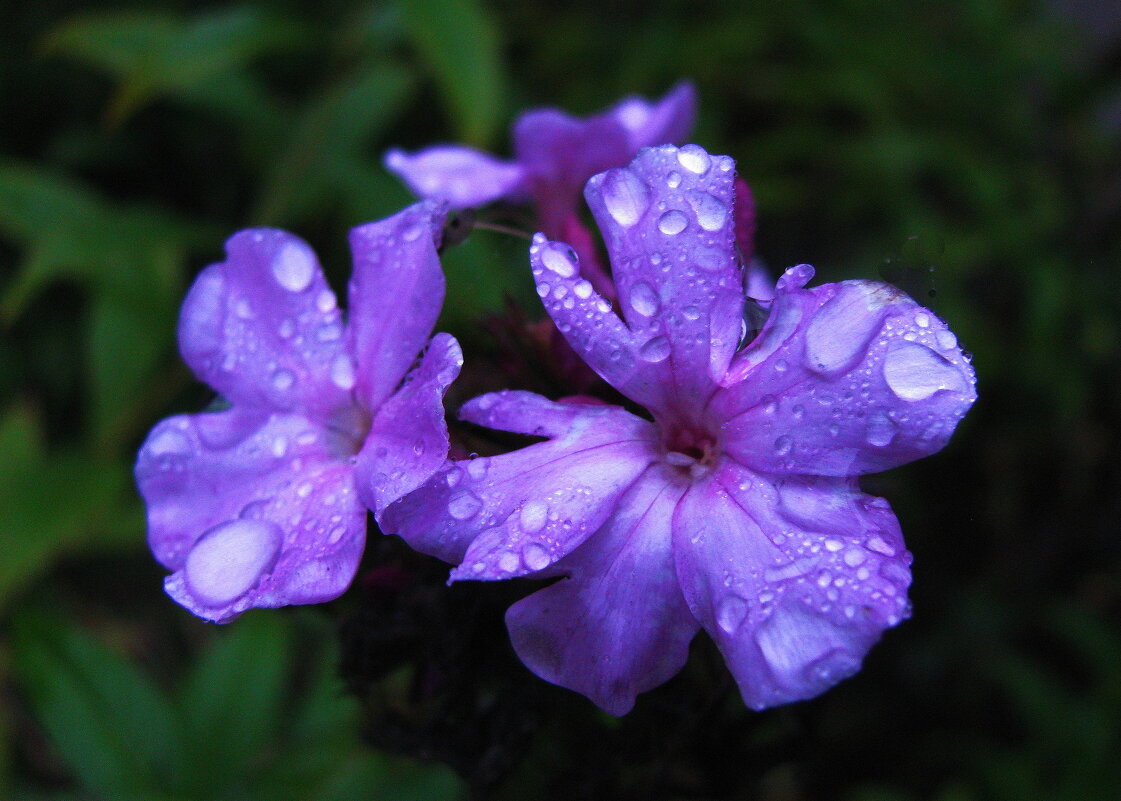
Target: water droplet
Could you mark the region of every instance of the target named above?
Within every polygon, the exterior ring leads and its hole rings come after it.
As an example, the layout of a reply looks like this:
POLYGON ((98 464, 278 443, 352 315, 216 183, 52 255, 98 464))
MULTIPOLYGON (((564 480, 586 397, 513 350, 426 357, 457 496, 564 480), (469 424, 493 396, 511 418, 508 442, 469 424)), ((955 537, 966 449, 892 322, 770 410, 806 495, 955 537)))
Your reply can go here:
POLYGON ((638 313, 649 318, 657 313, 660 307, 660 301, 656 291, 647 282, 639 281, 630 288, 629 301, 632 308, 638 313))
POLYGON ((896 428, 892 420, 882 412, 876 412, 868 416, 866 431, 866 441, 873 446, 882 447, 888 445, 895 436, 896 428))
POLYGON ((742 598, 733 595, 725 598, 718 604, 717 613, 717 624, 725 633, 732 634, 739 629, 747 614, 747 604, 742 598))
POLYGON ((534 500, 526 503, 522 508, 519 515, 519 520, 522 530, 528 533, 534 533, 541 530, 546 524, 548 517, 548 506, 543 502, 534 500))
POLYGON ((656 336, 648 341, 641 347, 639 355, 644 360, 651 363, 658 363, 663 361, 670 355, 671 347, 669 340, 663 336, 656 336))
POLYGON ((677 158, 681 166, 698 175, 703 174, 710 168, 710 158, 707 152, 698 145, 692 144, 683 145, 678 151, 677 158))
POLYGON ((916 314, 915 319, 916 325, 921 328, 927 328, 930 324, 930 318, 928 314, 920 312, 916 314))
POLYGON ((482 507, 482 503, 479 498, 467 490, 461 490, 453 495, 448 503, 448 512, 450 516, 458 520, 466 520, 471 518, 477 514, 482 507))
POLYGON ((830 552, 836 552, 840 550, 844 547, 844 543, 842 541, 834 539, 827 539, 824 543, 825 549, 830 552))
POLYGON ((566 245, 559 243, 550 243, 541 250, 540 257, 543 265, 550 270, 564 278, 569 278, 577 275, 576 258, 574 252, 566 245))
POLYGON ((333 383, 342 390, 349 390, 353 388, 356 382, 356 378, 354 365, 348 354, 340 353, 333 360, 330 369, 330 376, 333 383))
POLYGON ((320 312, 327 313, 335 309, 337 304, 334 293, 328 289, 324 289, 319 292, 316 298, 316 305, 320 312))
POLYGON ((164 427, 161 431, 152 437, 147 444, 146 448, 149 454, 156 456, 166 456, 187 455, 192 451, 189 439, 181 432, 172 428, 164 427))
POLYGON ((288 439, 283 436, 278 436, 273 441, 271 445, 271 452, 275 458, 280 458, 286 454, 288 447, 288 439))
POLYGON ((865 545, 868 549, 888 557, 892 557, 896 554, 896 550, 879 535, 871 537, 865 545))
POLYGON ((445 475, 445 480, 448 487, 453 488, 458 485, 462 478, 462 472, 460 468, 456 467, 452 467, 445 475))
POLYGON ((523 550, 522 557, 527 567, 531 570, 542 570, 550 564, 550 557, 548 552, 542 545, 535 543, 529 543, 523 550))
POLYGON ((787 435, 782 435, 775 439, 773 447, 777 456, 784 456, 789 454, 793 446, 793 441, 791 437, 787 435))
POLYGON ((672 189, 676 189, 681 184, 682 176, 677 171, 672 171, 667 175, 666 180, 667 186, 672 189))
POLYGON ((883 365, 883 375, 890 389, 903 400, 912 401, 924 400, 940 390, 951 390, 964 393, 968 391, 965 377, 957 367, 927 347, 913 343, 902 343, 887 353, 883 365))
POLYGON ((512 552, 508 551, 501 554, 498 561, 498 565, 499 569, 505 572, 512 572, 518 569, 521 563, 519 556, 512 552))
POLYGON ((246 300, 240 298, 235 305, 235 312, 238 317, 242 319, 252 319, 253 315, 252 308, 246 300))
POLYGON ((305 245, 295 242, 289 242, 275 255, 271 266, 273 274, 278 283, 285 289, 292 292, 299 292, 304 290, 311 284, 315 271, 315 257, 305 245))
POLYGON ((878 308, 872 309, 876 302, 874 294, 879 285, 872 282, 846 282, 840 285, 839 290, 814 316, 806 330, 805 360, 811 370, 828 375, 843 373, 852 367, 867 352, 869 344, 881 327, 882 315, 878 308))
POLYGON ((700 316, 700 310, 695 306, 690 305, 685 307, 682 311, 682 314, 687 321, 696 321, 700 316))
POLYGON ((658 229, 664 234, 672 236, 681 233, 688 226, 688 219, 684 213, 676 209, 672 209, 662 214, 657 223, 658 229))
POLYGON ((302 499, 308 497, 313 490, 313 484, 306 482, 299 485, 296 490, 297 496, 302 499))
POLYGON ((843 556, 844 563, 850 567, 857 567, 863 563, 867 558, 865 553, 861 550, 857 548, 850 548, 843 556))
POLYGON ((412 242, 417 240, 423 232, 423 226, 419 224, 415 224, 406 229, 402 236, 406 242, 412 242))
POLYGON ((601 190, 604 203, 609 213, 618 224, 627 227, 634 226, 645 212, 649 205, 649 192, 645 184, 629 168, 612 169, 603 175, 601 190))
POLYGON ((538 294, 542 299, 548 296, 551 290, 550 284, 542 282, 536 285, 536 290, 538 294))
POLYGON ((288 318, 284 318, 278 328, 278 334, 281 338, 286 339, 290 338, 294 334, 295 325, 292 319, 288 318))
POLYGON ((466 467, 468 475, 474 480, 480 480, 485 477, 489 466, 489 461, 485 458, 475 458, 468 461, 466 467))
POLYGON ((193 594, 207 606, 221 606, 231 603, 253 587, 261 576, 273 567, 282 542, 282 533, 274 523, 261 520, 238 519, 215 526, 202 535, 188 553, 184 568, 185 578, 193 594))
POLYGON ((295 376, 290 372, 286 370, 279 370, 272 375, 272 383, 275 388, 280 391, 285 391, 291 388, 295 381, 295 376))
POLYGON ((328 342, 337 341, 342 335, 342 327, 336 323, 330 323, 318 329, 316 336, 317 340, 321 342, 328 342))
POLYGON ((724 226, 727 216, 727 207, 725 203, 713 195, 705 192, 688 192, 687 199, 694 211, 701 228, 707 231, 718 231, 724 226))
POLYGON ((590 282, 585 280, 581 280, 574 285, 573 290, 574 294, 579 298, 583 300, 590 298, 593 293, 593 288, 590 282))
POLYGON ((345 527, 341 526, 335 526, 328 535, 327 542, 332 545, 337 544, 342 538, 346 531, 345 527))
POLYGON ((421 440, 417 439, 414 443, 412 449, 415 456, 421 457, 425 452, 425 443, 421 440))
POLYGON ((957 346, 957 338, 949 329, 941 329, 936 334, 936 341, 937 345, 941 350, 946 351, 951 350, 957 346))

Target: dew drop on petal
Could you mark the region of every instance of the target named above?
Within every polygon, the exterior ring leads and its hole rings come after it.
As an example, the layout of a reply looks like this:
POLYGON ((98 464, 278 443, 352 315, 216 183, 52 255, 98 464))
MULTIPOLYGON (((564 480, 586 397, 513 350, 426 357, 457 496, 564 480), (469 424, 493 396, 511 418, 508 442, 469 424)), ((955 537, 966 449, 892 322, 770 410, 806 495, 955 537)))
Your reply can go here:
POLYGON ((147 443, 147 452, 154 456, 164 456, 187 455, 192 451, 189 439, 182 432, 166 426, 147 443))
POLYGON ((642 359, 650 363, 658 363, 663 361, 670 355, 671 347, 669 340, 663 336, 656 336, 645 343, 641 348, 639 354, 642 359))
POLYGON ((650 317, 656 314, 660 307, 660 301, 657 292, 647 282, 639 281, 632 286, 629 293, 629 303, 636 312, 646 317, 650 317))
POLYGON ((603 177, 601 187, 603 200, 608 212, 617 223, 626 227, 633 226, 642 217, 649 205, 649 192, 644 182, 628 169, 621 168, 608 171, 603 177))
POLYGON ((667 175, 666 180, 667 186, 672 189, 676 188, 681 185, 682 178, 681 174, 675 171, 672 171, 667 175))
POLYGON ((888 445, 895 436, 896 429, 895 425, 887 415, 881 412, 876 412, 868 416, 866 431, 866 441, 873 446, 882 447, 888 445))
POLYGON ((782 435, 775 439, 773 447, 777 456, 784 456, 789 454, 793 446, 793 441, 791 437, 787 435, 782 435))
POLYGON ((521 561, 518 555, 512 552, 508 551, 503 553, 499 556, 498 565, 499 569, 505 572, 513 572, 520 566, 521 561))
POLYGON ((688 219, 684 213, 676 209, 672 209, 662 214, 658 221, 657 227, 663 234, 671 236, 681 233, 688 226, 688 219))
POLYGON ((858 548, 850 548, 843 556, 843 560, 846 565, 850 567, 857 567, 863 563, 867 558, 865 553, 858 548))
POLYGON ((916 343, 902 343, 887 353, 883 365, 883 376, 890 389, 901 399, 909 401, 919 401, 930 397, 939 390, 968 391, 965 377, 957 367, 927 347, 916 343))
POLYGON ((541 530, 545 525, 547 521, 548 511, 548 505, 541 501, 533 500, 526 503, 522 508, 519 515, 519 521, 521 529, 528 533, 534 533, 541 530))
POLYGON ((316 301, 316 305, 319 311, 323 313, 327 313, 335 309, 337 304, 334 293, 328 289, 324 289, 317 294, 316 301))
POLYGON ((291 388, 295 381, 295 376, 289 371, 281 369, 274 373, 272 377, 272 383, 275 389, 281 391, 285 391, 291 388))
POLYGON ((593 288, 590 282, 585 280, 581 280, 574 285, 573 292, 577 297, 583 300, 590 298, 593 293, 593 288))
POLYGON ((895 548, 888 543, 881 537, 877 535, 870 538, 866 544, 868 549, 889 557, 894 556, 896 552, 895 548))
POLYGON ((301 292, 309 286, 314 276, 315 268, 314 256, 306 246, 300 243, 290 242, 283 247, 276 255, 273 260, 271 266, 273 274, 279 285, 290 292, 301 292))
POLYGON ((184 569, 185 578, 194 595, 207 605, 218 606, 228 604, 252 588, 262 575, 273 567, 282 543, 282 533, 274 523, 261 520, 238 519, 215 526, 200 537, 187 556, 184 569))
POLYGON ((288 439, 283 436, 276 436, 271 443, 270 451, 275 458, 282 458, 286 453, 288 449, 288 439))
POLYGON ((688 193, 687 198, 696 215, 698 222, 702 229, 710 232, 719 230, 724 226, 727 216, 727 207, 725 203, 710 193, 696 191, 688 193))
POLYGON ((575 256, 568 246, 558 243, 550 243, 541 250, 541 261, 545 267, 564 278, 574 277, 578 271, 575 262, 575 256))
POLYGON ((733 595, 725 598, 719 602, 716 613, 717 624, 723 631, 729 634, 735 633, 743 623, 747 612, 747 604, 742 598, 733 595))
POLYGON ((466 520, 471 518, 477 514, 481 508, 482 504, 478 497, 468 490, 461 490, 453 495, 448 502, 448 512, 450 516, 458 520, 466 520))
POLYGON ((957 346, 957 338, 949 329, 941 329, 936 334, 936 342, 939 348, 944 351, 949 351, 957 346))
POLYGON ((873 308, 879 285, 872 282, 849 282, 816 313, 807 328, 805 336, 805 355, 807 366, 818 373, 837 374, 851 368, 868 349, 870 343, 882 324, 882 315, 877 308, 873 308))
POLYGON ((687 144, 678 149, 677 158, 681 166, 693 173, 700 175, 705 173, 709 169, 711 162, 708 153, 700 146, 693 144, 687 144))
POLYGON ((523 550, 522 557, 527 567, 531 570, 542 570, 550 564, 550 557, 548 551, 541 545, 537 543, 529 543, 523 550))
POLYGON ((348 354, 344 353, 339 353, 333 360, 330 367, 330 376, 333 383, 342 390, 349 390, 353 388, 356 382, 356 378, 354 365, 348 354))

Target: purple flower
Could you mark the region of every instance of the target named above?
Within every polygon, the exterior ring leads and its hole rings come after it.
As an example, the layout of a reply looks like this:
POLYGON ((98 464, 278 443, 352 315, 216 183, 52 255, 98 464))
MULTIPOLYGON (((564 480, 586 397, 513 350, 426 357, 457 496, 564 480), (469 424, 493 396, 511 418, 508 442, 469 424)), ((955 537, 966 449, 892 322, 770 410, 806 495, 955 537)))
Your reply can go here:
POLYGON ((545 439, 509 454, 452 463, 386 514, 382 529, 403 536, 413 547, 456 564, 451 579, 559 578, 511 607, 506 618, 514 647, 525 664, 542 678, 583 693, 613 715, 628 712, 637 693, 659 685, 680 670, 695 632, 702 626, 718 644, 748 706, 761 708, 811 697, 854 673, 882 631, 907 617, 911 560, 888 502, 861 493, 856 479, 940 450, 976 397, 974 373, 945 323, 890 285, 859 280, 806 288, 813 269, 801 264, 781 276, 764 327, 744 343, 744 271, 734 252, 733 161, 690 145, 644 149, 630 166, 592 177, 585 194, 608 245, 622 316, 583 279, 571 248, 538 235, 530 252, 534 276, 548 312, 579 354, 609 383, 651 413, 652 421, 616 407, 504 391, 467 402, 459 415, 474 423, 545 439))
POLYGON ((517 203, 532 200, 537 210, 539 227, 547 236, 565 240, 576 248, 602 291, 592 240, 579 218, 581 192, 588 178, 606 169, 626 165, 643 146, 682 141, 692 127, 697 105, 693 85, 682 82, 660 100, 652 103, 638 97, 629 97, 602 113, 581 119, 556 109, 538 109, 523 114, 513 126, 514 161, 503 161, 469 147, 448 145, 429 148, 411 156, 397 149, 386 153, 385 166, 400 176, 419 197, 444 199, 454 208, 478 207, 500 200, 517 203))
POLYGON ((350 236, 355 268, 349 287, 349 319, 346 325, 311 249, 296 237, 276 229, 243 230, 227 241, 227 260, 202 271, 184 301, 179 327, 180 350, 191 369, 230 404, 226 410, 168 418, 155 427, 139 452, 135 477, 148 508, 149 542, 155 557, 173 572, 165 581, 166 592, 196 615, 223 623, 251 608, 322 602, 343 593, 357 569, 365 538, 367 506, 380 518, 391 503, 429 478, 445 461, 449 445, 441 397, 463 362, 458 342, 447 334, 433 336, 415 368, 442 305, 444 282, 435 247, 446 215, 441 204, 425 200, 388 219, 353 229, 350 236))

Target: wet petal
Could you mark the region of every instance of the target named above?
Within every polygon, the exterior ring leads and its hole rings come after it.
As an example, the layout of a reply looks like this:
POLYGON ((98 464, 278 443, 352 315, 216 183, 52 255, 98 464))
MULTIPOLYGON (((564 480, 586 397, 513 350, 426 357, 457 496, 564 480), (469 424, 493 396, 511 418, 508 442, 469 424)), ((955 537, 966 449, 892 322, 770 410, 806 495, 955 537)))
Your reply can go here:
POLYGON ((673 522, 673 542, 678 574, 688 606, 719 646, 748 706, 758 709, 813 697, 859 670, 863 657, 884 631, 907 617, 910 554, 905 550, 897 522, 886 501, 861 494, 852 482, 841 479, 793 479, 777 482, 726 462, 710 480, 693 486, 677 508, 673 522))
MULTIPOLYGON (((545 425, 552 425, 571 411, 573 423, 554 438, 507 454, 451 463, 426 484, 390 507, 381 524, 385 532, 402 536, 414 549, 460 565, 453 573, 453 579, 500 579, 537 572, 563 557, 603 524, 617 499, 653 459, 653 425, 616 407, 560 403, 545 425)), ((506 393, 481 397, 468 413, 477 422, 510 420, 531 407, 524 402, 528 393, 506 393)), ((535 420, 522 418, 519 430, 534 430, 535 420)))
POLYGON ((343 326, 334 295, 324 279, 315 255, 307 244, 291 234, 275 229, 250 229, 234 235, 226 242, 227 260, 201 271, 183 303, 179 325, 179 340, 182 356, 198 377, 233 403, 281 411, 300 411, 321 420, 340 406, 349 403, 349 393, 331 380, 331 365, 343 355, 343 326))
POLYGON ((665 146, 644 150, 629 167, 611 170, 590 179, 585 194, 606 241, 623 316, 649 356, 647 371, 658 374, 664 397, 652 411, 665 413, 668 408, 695 419, 725 371, 741 335, 744 299, 742 268, 736 256, 732 159, 710 155, 697 145, 665 146))
POLYGON ((976 399, 974 371, 944 322, 890 285, 866 281, 848 281, 804 290, 787 286, 779 291, 766 325, 755 341, 738 354, 726 379, 728 387, 714 398, 709 411, 723 422, 722 433, 725 451, 742 464, 762 472, 844 476, 882 470, 931 454, 945 445, 958 422, 976 399))
POLYGON ((445 201, 453 208, 458 209, 482 206, 498 200, 519 201, 524 195, 524 171, 519 165, 497 159, 485 153, 464 146, 436 146, 411 155, 395 148, 385 155, 385 166, 400 177, 418 197, 445 201))
POLYGON ((373 412, 393 393, 427 341, 443 304, 445 283, 436 249, 445 217, 445 206, 433 201, 422 201, 389 218, 354 228, 349 235, 354 258, 354 271, 350 282, 347 338, 350 354, 356 361, 349 373, 345 365, 337 367, 336 382, 343 385, 352 384, 367 409, 373 412))
POLYGON ((643 147, 665 144, 680 144, 690 133, 696 116, 697 106, 696 90, 690 82, 681 82, 659 100, 651 102, 639 97, 627 97, 607 112, 627 131, 630 148, 627 160, 633 157, 643 147))
POLYGON ((683 600, 677 581, 671 549, 670 524, 673 510, 685 487, 667 481, 661 467, 651 467, 619 500, 610 519, 588 541, 553 567, 569 576, 513 605, 505 615, 513 646, 524 663, 540 678, 584 694, 612 715, 623 715, 632 708, 636 695, 657 686, 676 674, 687 660, 689 643, 699 627, 683 600))
POLYGON ((333 455, 339 444, 332 432, 303 417, 234 409, 224 412, 169 418, 155 427, 141 449, 136 468, 137 482, 148 508, 149 542, 155 556, 174 573, 164 584, 172 597, 198 616, 224 623, 250 608, 328 601, 346 589, 357 567, 365 538, 365 512, 356 498, 350 467, 333 455))
POLYGON ((454 337, 442 333, 435 336, 417 367, 407 375, 403 386, 380 407, 355 465, 355 477, 361 501, 379 517, 387 506, 425 482, 443 465, 447 458, 449 440, 442 399, 446 389, 458 374, 463 362, 462 351, 454 337))

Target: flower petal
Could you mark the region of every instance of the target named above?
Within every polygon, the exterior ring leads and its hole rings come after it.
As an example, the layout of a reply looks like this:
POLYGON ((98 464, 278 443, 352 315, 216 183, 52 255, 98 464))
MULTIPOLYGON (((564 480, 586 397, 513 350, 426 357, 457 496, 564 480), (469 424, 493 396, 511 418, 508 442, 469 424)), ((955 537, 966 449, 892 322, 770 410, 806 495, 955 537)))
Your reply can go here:
POLYGON ((520 165, 504 161, 469 147, 446 145, 428 148, 412 155, 397 149, 391 150, 385 155, 385 167, 401 178, 418 197, 446 201, 452 208, 459 209, 483 206, 498 200, 519 201, 525 196, 524 172, 520 165))
POLYGON ((710 411, 723 421, 722 435, 726 452, 744 465, 766 473, 846 476, 883 470, 934 453, 946 444, 957 423, 976 399, 974 371, 944 322, 890 285, 867 281, 849 281, 802 290, 782 281, 767 322, 757 339, 737 355, 726 379, 727 388, 714 397, 710 411))
POLYGON ((467 410, 468 418, 481 423, 520 420, 518 430, 534 429, 537 422, 526 414, 551 405, 544 425, 555 425, 558 419, 571 414, 572 424, 554 438, 507 454, 451 463, 423 486, 387 509, 381 526, 386 533, 401 535, 414 549, 461 565, 452 572, 452 579, 503 579, 541 571, 579 545, 606 520, 619 496, 653 459, 654 426, 616 407, 536 401, 531 393, 505 393, 481 397, 467 410))
POLYGON ((137 482, 148 508, 149 542, 156 557, 175 573, 165 581, 168 594, 198 616, 224 623, 250 608, 327 601, 341 594, 354 575, 364 545, 366 513, 357 500, 349 466, 332 455, 336 445, 332 432, 301 416, 247 411, 235 407, 229 411, 170 418, 155 427, 140 450, 136 470, 137 482))
POLYGON ((373 420, 369 434, 355 464, 355 477, 360 499, 379 519, 387 506, 425 482, 443 465, 447 458, 449 438, 442 399, 446 389, 458 374, 463 362, 462 352, 454 336, 441 333, 434 337, 417 367, 406 376, 404 385, 381 406, 373 420))
POLYGON ((661 684, 679 671, 687 659, 689 643, 699 627, 682 598, 674 567, 670 530, 673 510, 685 487, 666 480, 663 467, 652 466, 620 497, 611 517, 589 540, 553 567, 569 576, 513 605, 505 615, 512 643, 521 660, 540 678, 584 694, 612 715, 624 715, 632 708, 636 695, 661 684))
POLYGON ((234 404, 284 411, 298 411, 323 420, 335 409, 350 402, 348 392, 331 380, 331 365, 343 355, 343 327, 335 297, 325 281, 315 255, 307 244, 291 234, 275 229, 249 229, 236 234, 226 242, 227 260, 201 271, 184 301, 179 322, 179 342, 183 357, 196 375, 234 404))
POLYGON ((712 156, 694 144, 680 148, 665 146, 643 150, 629 167, 610 170, 589 180, 585 194, 606 241, 623 315, 641 346, 645 371, 658 375, 664 397, 651 408, 657 417, 671 411, 695 419, 725 371, 741 336, 744 300, 742 267, 736 257, 732 159, 712 156))
POLYGON ((652 102, 640 97, 627 97, 606 113, 612 117, 627 131, 630 148, 626 161, 642 148, 656 145, 681 143, 690 133, 696 116, 697 106, 696 90, 690 82, 685 81, 676 85, 662 99, 652 102))
POLYGON ((372 413, 393 393, 427 341, 443 304, 445 284, 436 249, 445 217, 445 206, 434 201, 422 201, 389 218, 354 228, 349 235, 354 259, 354 269, 350 283, 347 338, 350 353, 358 364, 348 373, 344 368, 335 376, 339 383, 356 385, 356 390, 366 409, 372 413))
POLYGON ((858 670, 864 655, 887 628, 895 625, 910 613, 905 593, 910 582, 910 554, 905 550, 896 518, 885 501, 862 494, 850 480, 793 478, 778 483, 726 461, 710 480, 693 485, 677 508, 673 522, 673 542, 678 575, 689 607, 720 648, 748 706, 758 709, 813 697, 858 670))

